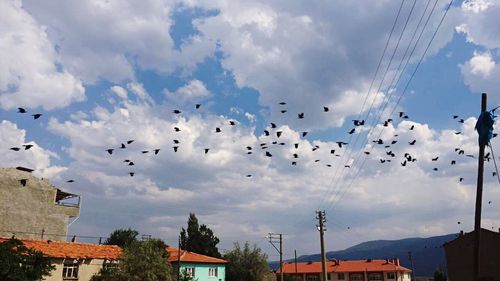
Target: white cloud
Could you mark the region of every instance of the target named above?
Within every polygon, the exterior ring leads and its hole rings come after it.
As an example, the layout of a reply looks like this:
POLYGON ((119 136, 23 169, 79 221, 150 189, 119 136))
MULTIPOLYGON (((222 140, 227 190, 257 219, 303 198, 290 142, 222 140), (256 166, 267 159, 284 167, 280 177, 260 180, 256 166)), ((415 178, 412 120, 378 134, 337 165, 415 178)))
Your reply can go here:
MULTIPOLYGON (((500 74, 500 70, 490 52, 478 53, 480 52, 475 52, 472 58, 464 64, 459 66, 464 79, 465 84, 469 86, 472 91, 482 93, 482 92, 491 93, 495 93, 500 86, 500 82, 496 78, 500 74)), ((497 95, 490 95, 490 101, 496 102, 499 100, 497 95)))
POLYGON ((473 56, 469 61, 470 69, 471 74, 477 75, 482 77, 483 78, 488 78, 490 75, 492 71, 496 66, 494 60, 493 62, 492 57, 490 53, 479 53, 475 52, 473 56))
POLYGON ((102 79, 117 82, 135 79, 135 73, 137 69, 152 70, 162 73, 170 73, 178 69, 191 70, 206 57, 211 55, 215 48, 215 44, 209 40, 201 40, 197 34, 186 39, 179 49, 175 49, 173 40, 169 33, 172 23, 171 15, 176 7, 178 1, 169 1, 151 0, 138 2, 130 1, 81 1, 73 3, 61 0, 42 3, 38 1, 25 0, 24 8, 36 18, 39 23, 46 26, 50 40, 57 45, 62 64, 73 73, 77 74, 86 83, 94 83, 102 79))
POLYGON ((45 28, 40 27, 39 23, 28 13, 24 10, 20 1, 1 1, 0 7, 0 106, 5 109, 10 109, 18 107, 26 107, 31 108, 42 107, 48 110, 66 106, 75 101, 81 101, 85 99, 85 90, 81 81, 65 68, 61 63, 52 43, 48 40, 45 28))
POLYGON ((165 93, 170 103, 171 102, 183 106, 185 106, 191 103, 191 107, 195 102, 199 102, 210 97, 211 95, 210 91, 206 87, 202 81, 195 79, 193 79, 183 86, 172 92, 165 90, 165 93))
POLYGON ((0 122, 0 150, 3 151, 1 167, 14 167, 21 166, 34 169, 34 174, 40 177, 48 178, 52 178, 67 168, 64 167, 51 165, 51 158, 53 157, 58 158, 58 155, 39 146, 36 142, 27 140, 26 137, 26 131, 18 128, 16 124, 5 120, 0 122), (27 150, 24 149, 23 144, 30 144, 34 146, 27 150), (10 149, 14 147, 20 148, 19 152, 10 149))

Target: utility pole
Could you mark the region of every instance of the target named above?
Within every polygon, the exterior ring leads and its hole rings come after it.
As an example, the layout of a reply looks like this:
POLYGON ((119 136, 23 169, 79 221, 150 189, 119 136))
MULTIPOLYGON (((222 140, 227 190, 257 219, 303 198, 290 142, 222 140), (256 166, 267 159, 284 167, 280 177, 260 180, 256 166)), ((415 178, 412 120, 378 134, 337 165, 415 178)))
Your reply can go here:
POLYGON ((321 278, 323 281, 327 281, 326 262, 326 257, 324 245, 324 231, 327 231, 324 227, 324 223, 326 223, 326 215, 325 211, 316 211, 318 222, 319 222, 317 226, 320 233, 321 256, 322 262, 322 273, 321 278))
POLYGON ((283 258, 282 243, 283 245, 282 239, 282 235, 280 232, 279 234, 273 233, 269 233, 268 239, 269 237, 269 243, 276 249, 280 256, 280 281, 283 281, 284 276, 283 275, 283 258), (276 247, 275 243, 279 243, 279 247, 280 248, 276 247))
POLYGON ((412 277, 411 280, 415 280, 415 274, 413 260, 412 256, 412 252, 410 250, 408 253, 408 257, 410 262, 412 272, 412 276, 411 274, 412 277))
MULTIPOLYGON (((475 234, 474 249, 474 276, 477 280, 480 276, 480 243, 481 221, 482 199, 483 187, 484 165, 484 158, 485 144, 480 142, 479 143, 478 169, 477 184, 476 202, 475 209, 475 225, 474 230, 475 234)), ((482 92, 481 107, 481 113, 485 113, 487 106, 487 94, 482 92)))
POLYGON ((297 259, 297 252, 298 251, 294 250, 294 254, 295 260, 294 259, 295 263, 295 269, 296 279, 298 275, 297 259))

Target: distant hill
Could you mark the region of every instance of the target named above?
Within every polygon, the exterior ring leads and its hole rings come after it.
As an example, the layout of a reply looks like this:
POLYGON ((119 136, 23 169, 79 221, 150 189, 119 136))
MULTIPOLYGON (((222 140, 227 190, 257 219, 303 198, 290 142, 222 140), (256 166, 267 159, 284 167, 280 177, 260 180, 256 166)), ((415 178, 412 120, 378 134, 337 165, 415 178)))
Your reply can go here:
MULTIPOLYGON (((437 266, 439 266, 446 271, 446 262, 443 244, 456 238, 458 234, 449 234, 447 235, 430 237, 428 238, 409 238, 397 240, 379 240, 364 242, 340 251, 329 251, 326 255, 328 259, 336 258, 341 260, 364 259, 373 259, 400 258, 401 265, 411 269, 408 252, 412 252, 414 268, 416 276, 432 276, 437 266)), ((320 253, 319 254, 303 255, 297 258, 298 262, 313 261, 321 261, 320 253)), ((279 267, 279 262, 270 262, 271 269, 279 267)))

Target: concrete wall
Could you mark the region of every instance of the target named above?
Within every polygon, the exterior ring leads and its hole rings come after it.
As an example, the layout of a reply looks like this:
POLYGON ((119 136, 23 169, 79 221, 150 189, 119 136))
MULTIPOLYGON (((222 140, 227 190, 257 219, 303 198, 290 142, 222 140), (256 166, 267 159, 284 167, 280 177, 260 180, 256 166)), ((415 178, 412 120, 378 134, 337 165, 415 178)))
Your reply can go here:
POLYGON ((225 265, 221 264, 212 264, 190 263, 186 263, 182 262, 181 265, 181 273, 187 267, 194 267, 195 269, 195 280, 202 281, 225 281, 225 265), (211 268, 212 267, 217 267, 217 277, 209 277, 209 268, 211 268))
MULTIPOLYGON (((78 277, 77 281, 89 281, 93 276, 99 272, 103 265, 104 260, 100 259, 87 259, 85 260, 80 260, 79 262, 78 277)), ((44 281, 63 281, 63 277, 62 272, 63 274, 64 260, 62 259, 53 259, 53 265, 57 268, 51 272, 51 276, 45 278, 44 281)))
POLYGON ((66 241, 68 222, 69 218, 79 216, 79 207, 75 207, 56 205, 55 199, 57 190, 47 179, 39 179, 27 172, 20 171, 13 168, 0 168, 0 236, 9 237, 13 235, 20 239, 41 239, 42 229, 45 233, 43 239, 57 240, 66 241), (26 186, 22 186, 19 179, 27 179, 26 186))

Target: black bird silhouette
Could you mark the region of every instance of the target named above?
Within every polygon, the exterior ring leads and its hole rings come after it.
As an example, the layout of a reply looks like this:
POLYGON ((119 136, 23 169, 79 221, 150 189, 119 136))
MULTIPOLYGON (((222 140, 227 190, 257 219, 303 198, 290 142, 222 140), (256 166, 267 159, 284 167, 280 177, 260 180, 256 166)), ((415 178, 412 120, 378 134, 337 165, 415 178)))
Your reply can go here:
POLYGON ((128 166, 134 166, 135 165, 134 162, 130 161, 128 164, 128 166))
POLYGON ((19 147, 11 147, 10 150, 17 151, 21 150, 20 149, 19 147))
POLYGON ((416 126, 412 125, 409 130, 414 130, 414 127, 416 126))
POLYGON ((159 153, 160 149, 154 149, 154 154, 157 155, 159 153))
POLYGON ((488 204, 491 204, 492 202, 493 201, 488 201, 488 204))
POLYGON ((373 140, 373 142, 379 144, 383 144, 384 143, 382 139, 377 139, 379 140, 373 140))
POLYGON ((280 112, 284 114, 285 112, 286 114, 287 110, 281 110, 280 112))
POLYGON ((286 102, 281 102, 278 104, 282 105, 286 105, 286 102))
POLYGON ((331 149, 330 152, 330 154, 334 154, 335 153, 335 149, 331 149))
POLYGON ((145 154, 149 152, 148 150, 145 150, 141 151, 143 154, 145 154))
POLYGON ((332 165, 330 164, 326 164, 327 167, 332 167, 332 165))
POLYGON ((323 108, 324 112, 328 112, 329 110, 329 108, 325 106, 323 108))
POLYGON ((343 167, 347 168, 350 168, 350 165, 346 165, 343 167))
POLYGON ((294 145, 295 149, 298 149, 299 143, 295 143, 294 145))
POLYGON ((205 154, 207 154, 209 150, 209 148, 205 148, 204 151, 205 154))
POLYGON ((348 133, 349 134, 353 134, 355 132, 355 128, 351 129, 348 133))
POLYGON ((276 124, 271 122, 271 124, 270 122, 271 128, 277 128, 276 124))
POLYGON ((195 104, 195 108, 198 109, 201 107, 201 104, 195 104))
POLYGON ((404 112, 399 112, 399 117, 403 117, 404 116, 404 112))
POLYGON ((433 168, 434 171, 438 171, 438 168, 433 168))
POLYGON ((121 143, 121 146, 118 148, 122 149, 125 149, 126 147, 124 143, 121 143))
POLYGON ((248 151, 247 154, 252 154, 252 152, 250 151, 248 151))
POLYGON ((182 111, 175 109, 177 110, 173 110, 173 113, 176 114, 180 114, 181 112, 182 111))
POLYGON ((216 133, 220 133, 221 131, 222 130, 218 127, 216 127, 215 130, 216 133))
POLYGON ((416 141, 417 140, 414 140, 408 143, 411 145, 415 145, 416 141))
POLYGON ((26 151, 27 150, 28 150, 34 146, 35 145, 29 144, 24 144, 26 145, 22 145, 26 151))
POLYGON ((370 155, 370 152, 368 151, 363 152, 367 155, 370 155))
POLYGON ((282 142, 278 144, 281 145, 283 146, 287 144, 283 142, 282 142))
POLYGON ((460 123, 464 123, 464 119, 459 119, 458 123, 459 122, 460 123))
POLYGON ((37 113, 36 114, 32 114, 32 115, 35 120, 41 117, 43 114, 37 113))
POLYGON ((73 183, 75 181, 72 179, 65 181, 68 183, 73 183))
POLYGON ((345 142, 336 142, 340 149, 341 148, 342 148, 343 145, 347 145, 349 143, 345 142))
POLYGON ((114 149, 107 149, 106 151, 111 155, 113 153, 114 149))
POLYGON ((179 147, 180 146, 173 146, 174 152, 177 152, 179 147))
POLYGON ((133 177, 135 173, 133 172, 129 172, 129 174, 132 178, 133 177))
POLYGON ((458 131, 454 133, 457 135, 459 135, 463 132, 458 131))
POLYGON ((455 165, 456 163, 455 159, 454 161, 453 159, 451 162, 451 165, 455 165))
POLYGON ((407 160, 404 160, 401 164, 402 166, 406 166, 407 162, 407 160))
POLYGON ((387 161, 383 159, 380 159, 381 164, 382 163, 385 163, 387 161))
POLYGON ((459 182, 461 182, 465 179, 461 177, 460 177, 459 180, 459 182))
POLYGON ((304 117, 304 113, 299 113, 298 115, 298 119, 303 119, 304 117))
POLYGON ((294 153, 296 154, 293 154, 293 158, 298 158, 298 154, 294 153))
POLYGON ((180 143, 179 140, 175 139, 173 140, 174 144, 179 144, 180 143))
POLYGON ((281 131, 277 131, 276 134, 277 138, 281 138, 279 137, 281 136, 283 132, 281 131))
POLYGON ((20 183, 23 187, 26 186, 28 179, 20 179, 19 181, 20 183))
POLYGON ((17 113, 26 113, 27 111, 23 108, 19 107, 17 113))
POLYGON ((253 176, 251 174, 247 174, 246 177, 249 178, 253 176))
POLYGON ((235 121, 230 120, 229 123, 232 127, 233 126, 236 125, 235 121))
POLYGON ((252 150, 252 147, 248 146, 245 148, 248 150, 252 150))
POLYGON ((174 127, 174 131, 176 132, 180 132, 181 131, 180 128, 176 127, 174 127))
POLYGON ((271 133, 267 130, 264 130, 264 132, 265 136, 269 136, 270 134, 271 133))
POLYGON ((292 161, 291 165, 295 165, 293 166, 297 165, 297 162, 296 161, 292 161))
POLYGON ((439 158, 440 157, 436 157, 431 159, 433 161, 437 161, 439 158))
POLYGON ((134 140, 129 140, 128 139, 127 144, 130 144, 134 142, 134 140))
POLYGON ((122 162, 126 162, 127 163, 132 161, 128 159, 127 159, 126 159, 122 162))
POLYGON ((266 151, 265 156, 270 157, 272 157, 272 154, 268 151, 266 151))
POLYGON ((453 119, 456 119, 460 116, 457 115, 453 115, 453 119))
POLYGON ((302 132, 302 137, 305 137, 308 133, 309 132, 302 132))

